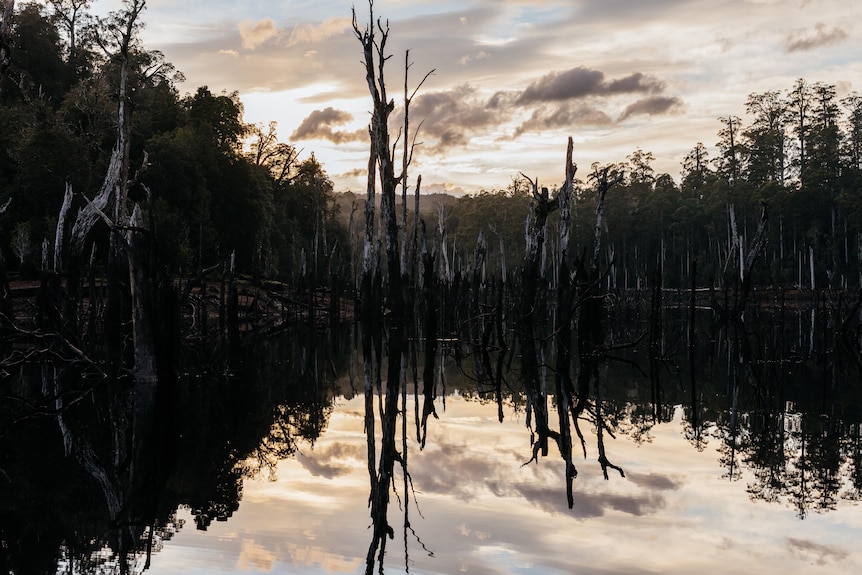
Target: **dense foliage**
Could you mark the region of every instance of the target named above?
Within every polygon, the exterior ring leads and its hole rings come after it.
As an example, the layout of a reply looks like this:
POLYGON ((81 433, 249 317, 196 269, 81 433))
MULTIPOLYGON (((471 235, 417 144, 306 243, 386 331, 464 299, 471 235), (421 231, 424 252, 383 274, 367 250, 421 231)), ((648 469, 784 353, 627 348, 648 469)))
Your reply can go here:
MULTIPOLYGON (((141 167, 136 201, 151 193, 155 229, 161 264, 171 273, 190 275, 226 260, 233 251, 238 271, 274 278, 296 279, 305 256, 307 273, 318 272, 323 281, 329 264, 340 265, 342 258, 338 240, 344 232, 335 219, 332 182, 313 155, 301 160, 291 145, 278 142, 275 126, 251 126, 243 122, 243 106, 236 92, 216 94, 204 86, 182 97, 176 86, 183 76, 157 52, 135 45, 130 69, 128 97, 132 108, 131 170, 141 167)), ((101 184, 115 139, 118 70, 101 46, 106 23, 87 15, 88 0, 50 0, 47 8, 35 3, 17 4, 9 33, 9 61, 0 83, 0 206, 12 200, 0 219, 0 248, 9 268, 30 272, 40 267, 43 238, 52 243, 67 181, 75 191, 74 209, 93 197, 101 184)))

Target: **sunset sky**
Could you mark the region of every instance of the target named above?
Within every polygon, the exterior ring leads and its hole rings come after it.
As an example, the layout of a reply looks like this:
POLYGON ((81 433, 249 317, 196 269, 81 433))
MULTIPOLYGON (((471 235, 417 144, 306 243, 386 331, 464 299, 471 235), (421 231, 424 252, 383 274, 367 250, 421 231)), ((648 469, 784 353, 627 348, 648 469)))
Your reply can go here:
MULTIPOLYGON (((376 0, 374 15, 389 19, 387 85, 399 109, 403 99, 405 50, 410 49, 410 90, 433 69, 411 106, 411 126, 423 121, 409 183, 422 174, 424 190, 460 192, 503 188, 521 171, 552 187, 562 180, 567 136, 575 138, 575 159, 584 175, 592 162, 619 162, 638 148, 654 153, 656 170, 679 177, 681 159, 700 141, 714 153, 720 116, 745 116, 745 102, 749 93, 789 89, 797 78, 836 85, 839 97, 862 90, 862 7, 854 0, 530 0, 376 0)), ((355 5, 361 27, 369 21, 367 1, 299 1, 148 0, 143 37, 146 47, 160 50, 186 77, 182 93, 207 84, 213 92, 238 90, 249 122, 277 121, 279 138, 317 156, 340 190, 363 191, 370 103, 362 62, 361 47, 351 28, 351 7, 355 5)), ((119 7, 119 0, 95 0, 95 12, 119 7)))

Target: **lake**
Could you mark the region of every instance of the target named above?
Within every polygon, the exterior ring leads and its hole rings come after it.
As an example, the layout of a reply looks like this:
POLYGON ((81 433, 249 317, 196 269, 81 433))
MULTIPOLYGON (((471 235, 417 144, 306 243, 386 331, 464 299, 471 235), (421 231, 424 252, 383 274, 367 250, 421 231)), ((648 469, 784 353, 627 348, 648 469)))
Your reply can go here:
MULTIPOLYGON (((402 381, 393 399, 387 397, 386 370, 366 396, 358 332, 350 325, 338 333, 293 332, 235 350, 189 345, 165 406, 156 410, 146 469, 125 478, 107 465, 121 394, 95 379, 68 374, 76 383, 64 384, 64 409, 34 409, 37 397, 57 399, 51 392, 57 366, 31 366, 3 379, 4 426, 0 430, 4 572, 142 572, 151 548, 149 573, 598 573, 862 573, 861 533, 862 457, 858 367, 821 328, 826 319, 801 309, 779 320, 772 316, 747 319, 745 327, 712 329, 713 316, 701 311, 696 346, 688 357, 684 317, 667 313, 660 361, 651 361, 642 348, 621 345, 639 330, 636 322, 611 328, 609 339, 620 344, 597 363, 589 400, 573 437, 572 507, 567 503, 565 462, 553 440, 547 454, 534 453, 536 415, 520 384, 517 350, 491 349, 489 366, 506 365, 503 374, 483 374, 478 350, 464 341, 443 340, 437 349, 430 395, 423 386, 423 342, 410 339, 403 360, 402 381), (155 525, 111 522, 105 501, 114 497, 120 510, 155 509, 155 525), (389 429, 396 453, 390 477, 383 481, 384 428, 389 429), (373 484, 386 486, 372 507, 373 484), (73 447, 64 453, 64 436, 73 447)), ((550 358, 540 367, 552 424, 557 420, 550 358)), ((128 448, 114 470, 142 468, 136 448, 128 448)), ((553 345, 539 346, 551 358, 553 345)))

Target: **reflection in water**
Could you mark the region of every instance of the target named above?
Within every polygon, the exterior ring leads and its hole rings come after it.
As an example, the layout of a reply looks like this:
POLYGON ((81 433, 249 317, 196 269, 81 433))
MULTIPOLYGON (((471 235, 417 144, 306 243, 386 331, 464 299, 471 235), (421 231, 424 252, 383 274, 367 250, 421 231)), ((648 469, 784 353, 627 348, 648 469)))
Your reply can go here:
MULTIPOLYGON (((643 458, 651 458, 651 445, 675 426, 690 445, 690 457, 712 457, 712 472, 704 477, 706 492, 721 490, 722 480, 761 504, 790 509, 800 520, 835 512, 862 498, 862 443, 860 436, 859 363, 845 346, 822 335, 830 312, 825 306, 812 316, 809 310, 758 313, 711 331, 712 315, 699 312, 694 326, 688 310, 666 309, 659 355, 651 352, 642 369, 639 347, 626 347, 648 329, 648 319, 610 322, 607 341, 617 342, 600 355, 572 357, 570 382, 557 361, 559 354, 553 339, 539 340, 533 393, 522 382, 521 345, 506 339, 505 315, 489 312, 459 344, 389 331, 376 337, 335 335, 331 346, 314 346, 317 338, 300 333, 245 348, 227 359, 219 349, 187 349, 177 381, 158 390, 144 435, 128 381, 110 381, 71 365, 52 363, 19 366, 13 375, 3 378, 0 430, 0 572, 130 572, 144 568, 149 554, 166 548, 187 517, 199 530, 212 529, 236 515, 248 480, 278 480, 285 459, 297 457, 311 470, 313 456, 322 458, 314 472, 319 481, 346 476, 356 453, 345 445, 312 451, 339 406, 353 397, 365 423, 363 463, 370 527, 363 544, 344 549, 340 559, 348 572, 360 561, 365 572, 413 570, 452 552, 430 528, 429 506, 444 496, 462 505, 464 516, 438 528, 475 536, 515 510, 502 508, 480 529, 478 520, 485 508, 466 505, 483 489, 506 502, 503 507, 526 503, 549 514, 597 519, 616 509, 634 523, 671 506, 669 497, 682 489, 682 460, 663 460, 661 474, 646 470, 623 444, 641 445, 643 458), (443 434, 450 416, 442 404, 442 382, 460 398, 453 406, 488 404, 485 426, 513 418, 532 427, 520 441, 498 452, 498 463, 473 456, 494 441, 494 429, 468 432, 462 443, 448 444, 443 434), (591 482, 592 465, 571 474, 566 458, 543 457, 535 398, 544 392, 548 440, 562 446, 563 413, 579 445, 570 459, 597 459, 596 473, 605 478, 625 468, 625 480, 603 491, 591 482), (353 363, 364 364, 352 342, 359 338, 372 349, 363 387, 353 386, 353 363), (494 468, 515 457, 525 477, 555 476, 550 490, 494 468), (661 497, 621 497, 616 490, 645 489, 662 488, 661 497)), ((280 560, 273 547, 250 539, 242 545, 246 565, 280 560)), ((840 548, 812 547, 802 540, 788 543, 796 552, 841 558, 840 548)), ((601 301, 619 321, 629 313, 621 299, 601 301)), ((310 526, 315 516, 347 511, 320 507, 305 517, 310 526)), ((317 550, 334 544, 319 540, 317 550)), ((158 555, 151 568, 159 573, 158 555)))
POLYGON ((315 339, 298 337, 256 344, 233 357, 222 357, 223 350, 191 349, 182 364, 190 367, 169 385, 161 385, 154 396, 142 399, 125 379, 114 380, 80 371, 74 364, 19 365, 15 375, 3 379, 0 437, 0 476, 3 482, 0 519, 0 572, 54 573, 61 566, 69 572, 129 572, 150 565, 150 556, 183 525, 175 518, 178 506, 190 508, 197 529, 206 529, 215 521, 227 521, 238 508, 245 479, 273 475, 278 460, 295 454, 297 439, 313 443, 326 426, 333 390, 326 387, 333 370, 344 370, 336 355, 328 357, 324 365, 316 350, 304 346, 315 339), (145 413, 141 403, 153 407, 145 413))

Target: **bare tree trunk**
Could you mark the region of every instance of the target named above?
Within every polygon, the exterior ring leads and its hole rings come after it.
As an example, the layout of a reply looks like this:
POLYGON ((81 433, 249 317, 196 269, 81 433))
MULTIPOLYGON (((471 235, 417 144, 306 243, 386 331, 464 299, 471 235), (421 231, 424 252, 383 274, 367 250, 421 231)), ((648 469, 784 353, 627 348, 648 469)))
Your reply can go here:
MULTIPOLYGON (((548 214, 558 208, 557 200, 549 200, 547 187, 539 192, 537 183, 524 176, 530 182, 533 197, 530 213, 527 220, 525 257, 522 270, 521 293, 518 317, 518 334, 522 352, 522 375, 528 398, 528 407, 535 415, 535 431, 538 437, 533 446, 533 460, 541 451, 542 456, 547 456, 550 433, 548 419, 547 398, 541 386, 534 328, 540 270, 548 214)), ((530 426, 530 418, 528 414, 527 425, 530 426)))
POLYGON ((373 103, 373 109, 370 131, 372 143, 372 152, 376 161, 381 185, 381 218, 389 284, 388 303, 395 321, 400 323, 403 319, 403 294, 401 290, 400 258, 398 247, 398 225, 395 210, 395 192, 400 179, 395 177, 388 128, 388 120, 395 103, 387 98, 384 74, 384 66, 386 61, 385 48, 389 33, 388 26, 384 26, 380 21, 375 22, 373 14, 373 2, 369 2, 370 8, 369 23, 364 31, 360 31, 354 10, 353 19, 354 34, 362 42, 367 83, 373 103), (376 26, 380 28, 379 40, 374 32, 376 26))
POLYGON ((64 231, 66 219, 71 206, 73 194, 71 185, 67 183, 65 188, 64 199, 59 214, 55 235, 54 252, 53 269, 54 273, 58 275, 62 273, 62 254, 64 231))
MULTIPOLYGON (((413 229, 413 234, 411 250, 412 255, 411 262, 411 274, 413 278, 414 287, 418 288, 419 284, 418 278, 420 274, 419 265, 420 254, 419 253, 419 234, 420 214, 419 210, 420 202, 421 174, 417 178, 416 187, 414 191, 414 206, 413 229)), ((419 300, 418 289, 416 289, 414 299, 414 310, 416 317, 419 317, 419 300)))
POLYGON ((740 294, 733 312, 734 317, 740 317, 745 305, 751 289, 753 269, 757 259, 763 251, 765 247, 767 238, 768 209, 766 204, 762 202, 762 208, 761 217, 754 237, 742 264, 739 281, 741 285, 740 294))
POLYGON ((409 161, 409 108, 410 100, 408 94, 408 74, 410 65, 409 60, 409 49, 405 53, 404 99, 405 103, 404 116, 404 123, 402 163, 401 181, 402 189, 402 213, 401 224, 402 238, 401 243, 402 247, 400 272, 403 278, 407 276, 407 191, 408 187, 407 172, 409 161))
POLYGON ((560 431, 559 448, 565 463, 566 486, 568 507, 573 509, 573 480, 578 474, 572 459, 572 436, 569 415, 570 406, 573 400, 571 392, 572 386, 570 371, 571 361, 571 343, 573 314, 571 280, 568 258, 569 231, 571 215, 571 203, 573 195, 573 183, 576 167, 572 161, 573 151, 573 138, 568 138, 565 172, 566 179, 559 195, 560 223, 560 252, 558 266, 557 305, 557 352, 555 382, 555 391, 560 431))

